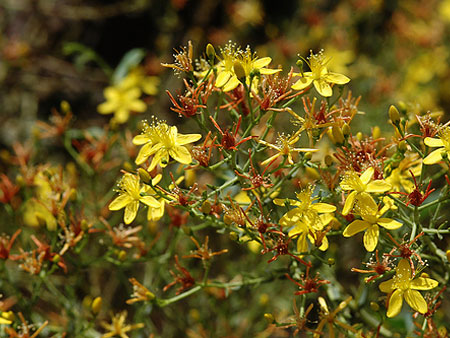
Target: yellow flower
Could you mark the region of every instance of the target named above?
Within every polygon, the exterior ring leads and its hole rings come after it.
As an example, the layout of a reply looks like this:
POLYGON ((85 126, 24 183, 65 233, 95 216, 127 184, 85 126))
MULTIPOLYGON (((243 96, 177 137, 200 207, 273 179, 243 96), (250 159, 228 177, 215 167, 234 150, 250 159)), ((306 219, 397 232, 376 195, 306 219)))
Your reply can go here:
POLYGON ((291 136, 289 135, 285 136, 284 134, 278 135, 278 138, 275 144, 271 144, 263 140, 258 140, 258 142, 279 152, 265 160, 260 164, 264 165, 273 162, 277 158, 281 156, 286 156, 289 164, 294 164, 292 157, 292 152, 317 152, 319 149, 309 148, 294 148, 294 144, 298 141, 300 137, 297 133, 291 136))
POLYGON ((403 299, 415 310, 423 314, 427 313, 428 308, 427 304, 422 295, 417 290, 427 290, 435 288, 438 284, 438 282, 432 279, 424 277, 413 278, 409 261, 406 259, 401 259, 396 269, 396 275, 391 279, 380 284, 379 289, 385 293, 391 293, 387 312, 387 317, 396 317, 400 312, 402 307, 403 299))
POLYGON ((421 169, 421 165, 412 167, 408 171, 408 168, 412 165, 411 160, 406 158, 400 162, 397 168, 393 169, 385 180, 386 182, 390 183, 392 187, 390 191, 397 191, 395 192, 401 191, 402 187, 407 193, 411 193, 414 190, 415 186, 411 179, 412 178, 411 171, 415 177, 416 176, 420 175, 421 169))
POLYGON ((109 331, 109 332, 102 335, 102 338, 108 338, 116 336, 123 338, 128 338, 127 332, 144 327, 144 323, 140 323, 129 325, 130 324, 125 325, 125 321, 127 316, 127 310, 122 312, 115 315, 111 313, 111 323, 108 323, 102 320, 101 324, 105 329, 109 331))
POLYGON ((381 216, 390 209, 390 205, 386 205, 380 210, 377 208, 373 209, 369 209, 365 208, 361 209, 361 214, 362 220, 355 220, 347 226, 343 233, 343 237, 350 237, 362 231, 365 231, 363 239, 364 245, 367 251, 372 252, 376 247, 378 242, 379 236, 379 225, 389 230, 394 230, 400 228, 403 224, 390 218, 382 218, 381 216))
POLYGON ((439 148, 431 152, 428 156, 424 158, 423 163, 429 165, 437 163, 442 160, 442 155, 447 155, 450 159, 450 127, 444 127, 439 131, 438 136, 440 138, 433 138, 427 137, 423 140, 425 144, 430 147, 436 147, 439 148))
POLYGON ((326 59, 321 50, 318 54, 313 54, 311 50, 308 60, 303 59, 307 64, 311 71, 309 72, 305 72, 294 74, 301 77, 297 82, 292 85, 292 89, 297 90, 302 90, 313 84, 319 94, 325 97, 328 97, 332 95, 332 89, 330 84, 346 84, 351 80, 344 75, 327 71, 327 65, 331 59, 331 58, 326 59))
POLYGON ((346 173, 340 184, 342 190, 351 192, 347 197, 342 213, 343 215, 347 215, 352 209, 355 203, 356 202, 360 203, 362 207, 367 207, 372 209, 376 209, 376 204, 372 197, 368 193, 380 193, 385 192, 391 189, 391 185, 383 180, 373 180, 374 168, 369 166, 359 177, 357 173, 353 171, 346 173))
MULTIPOLYGON (((317 198, 312 198, 313 186, 309 186, 296 195, 298 200, 288 199, 274 199, 273 203, 280 206, 284 206, 287 203, 296 207, 286 213, 280 220, 280 225, 293 228, 289 232, 289 236, 298 236, 297 245, 297 252, 306 252, 308 248, 306 239, 308 238, 310 242, 315 244, 318 239, 319 234, 324 228, 333 219, 332 214, 336 209, 336 207, 330 204, 318 202, 317 203, 313 203, 317 198)), ((328 240, 325 235, 319 240, 320 244, 319 249, 323 251, 327 250, 328 246, 328 240)))
POLYGON ((121 124, 127 122, 131 111, 140 112, 144 112, 148 106, 140 99, 141 91, 139 88, 135 87, 130 88, 126 87, 122 88, 120 84, 118 85, 105 88, 104 94, 106 101, 98 106, 97 109, 100 114, 114 114, 114 122, 121 124))
POLYGON ((224 93, 230 91, 236 88, 241 83, 235 72, 235 62, 239 62, 244 69, 247 85, 250 85, 250 74, 254 71, 259 71, 260 74, 265 74, 267 75, 276 73, 281 71, 281 69, 272 69, 264 68, 273 60, 269 57, 257 58, 248 45, 245 51, 242 50, 234 44, 230 43, 221 50, 222 57, 217 56, 220 61, 217 67, 217 78, 215 84, 216 87, 223 88, 224 93))
POLYGON ((161 80, 156 76, 147 76, 144 71, 142 67, 136 67, 130 71, 128 75, 120 82, 120 87, 124 89, 128 89, 137 87, 141 89, 145 94, 150 95, 156 95, 158 92, 158 86, 161 80))
POLYGON ((136 217, 139 207, 139 202, 143 203, 151 208, 160 208, 160 203, 152 196, 147 194, 153 192, 149 186, 141 184, 138 176, 126 172, 119 183, 119 196, 112 201, 109 206, 109 210, 119 210, 125 207, 124 222, 129 225, 136 217))
POLYGON ((164 122, 160 122, 155 119, 150 126, 146 121, 143 122, 144 126, 142 133, 133 138, 133 144, 138 145, 143 145, 139 152, 135 161, 137 165, 140 165, 146 161, 149 157, 153 155, 153 158, 147 171, 152 171, 158 163, 163 167, 167 166, 170 156, 178 162, 183 164, 187 164, 191 163, 192 159, 191 155, 185 145, 190 143, 195 142, 201 138, 201 134, 179 134, 176 126, 169 126, 164 122))

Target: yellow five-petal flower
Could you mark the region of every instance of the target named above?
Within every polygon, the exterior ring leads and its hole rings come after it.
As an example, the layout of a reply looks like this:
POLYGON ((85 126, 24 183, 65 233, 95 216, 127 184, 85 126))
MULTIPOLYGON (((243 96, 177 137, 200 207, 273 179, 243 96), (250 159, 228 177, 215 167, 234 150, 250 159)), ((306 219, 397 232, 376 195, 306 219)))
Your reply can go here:
POLYGON ((179 134, 176 126, 168 126, 165 122, 160 122, 155 119, 150 126, 146 121, 143 122, 144 126, 143 131, 141 134, 134 137, 133 144, 138 145, 143 145, 139 152, 135 161, 139 166, 146 161, 149 157, 154 155, 148 170, 149 171, 153 170, 157 164, 160 164, 163 168, 169 163, 169 156, 178 162, 183 164, 187 164, 191 163, 192 159, 191 155, 185 145, 196 141, 201 138, 201 134, 179 134))
POLYGON ((391 185, 383 180, 373 180, 374 168, 370 167, 359 176, 355 171, 347 172, 341 182, 340 186, 343 191, 352 191, 347 197, 342 213, 343 215, 347 215, 352 209, 356 201, 364 207, 374 209, 377 207, 375 202, 369 193, 382 193, 391 189, 391 185))
POLYGON ((372 209, 363 208, 361 214, 362 220, 355 220, 347 226, 343 233, 343 237, 350 237, 362 231, 365 231, 363 239, 364 245, 367 251, 372 252, 376 247, 378 243, 379 235, 379 225, 389 230, 394 230, 400 228, 403 224, 395 220, 388 218, 380 217, 390 209, 391 205, 386 205, 379 211, 378 208, 372 209))
POLYGON ((413 278, 409 261, 406 259, 401 259, 396 269, 396 275, 390 280, 383 282, 379 285, 380 290, 385 293, 391 293, 388 304, 387 317, 396 317, 400 312, 402 307, 403 299, 416 311, 423 314, 427 312, 428 308, 427 304, 422 295, 416 290, 427 290, 435 288, 438 284, 438 282, 430 278, 423 277, 413 278))
POLYGON ((297 90, 303 90, 313 84, 318 93, 324 97, 328 97, 332 95, 332 89, 330 84, 347 84, 350 80, 347 76, 337 73, 329 72, 327 68, 330 58, 326 59, 324 56, 322 51, 318 54, 313 54, 311 50, 310 55, 306 61, 312 72, 304 72, 294 75, 302 77, 292 85, 292 89, 297 90))
POLYGON ((139 177, 130 173, 125 173, 119 183, 119 196, 112 201, 109 206, 109 210, 119 210, 125 207, 124 222, 129 225, 136 217, 139 207, 139 202, 143 203, 151 208, 160 208, 160 203, 152 196, 148 195, 150 187, 147 186, 140 183, 139 177))

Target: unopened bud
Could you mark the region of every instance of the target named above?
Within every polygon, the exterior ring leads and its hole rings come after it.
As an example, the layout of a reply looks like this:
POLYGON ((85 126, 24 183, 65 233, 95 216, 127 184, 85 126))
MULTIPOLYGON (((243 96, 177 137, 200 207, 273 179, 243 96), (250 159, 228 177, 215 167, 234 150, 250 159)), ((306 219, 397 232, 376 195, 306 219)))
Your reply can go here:
POLYGON ((61 111, 65 114, 69 113, 71 110, 70 104, 67 101, 63 100, 60 104, 61 111))
POLYGON ((407 146, 406 141, 403 140, 399 142, 398 146, 398 150, 403 153, 406 152, 407 148, 407 146))
POLYGON ((344 124, 342 128, 342 132, 345 138, 347 138, 349 136, 351 132, 350 127, 347 123, 344 123, 344 124))
POLYGON ((327 262, 329 266, 331 266, 335 264, 335 259, 333 258, 328 258, 327 262))
POLYGON ((405 102, 401 101, 399 101, 397 105, 398 105, 399 108, 401 113, 404 114, 408 113, 407 112, 407 104, 406 106, 405 102))
POLYGON ((236 76, 239 80, 239 81, 244 82, 246 77, 245 69, 243 67, 241 62, 239 61, 235 61, 233 65, 234 72, 236 76))
POLYGON ((381 135, 381 131, 379 127, 380 126, 375 126, 372 130, 372 135, 373 139, 378 139, 381 135))
POLYGON ((102 305, 102 298, 100 297, 96 297, 92 302, 91 306, 91 310, 94 314, 98 314, 100 312, 102 305))
POLYGON ((84 219, 82 221, 81 219, 80 226, 83 231, 84 231, 88 230, 89 226, 88 222, 84 219))
POLYGON ((235 232, 230 232, 229 237, 232 241, 237 241, 238 239, 238 234, 235 232))
POLYGON ((363 138, 363 134, 361 132, 357 132, 356 137, 358 140, 359 141, 361 141, 363 138))
POLYGON ((333 126, 332 129, 333 136, 336 144, 341 145, 339 144, 344 144, 345 139, 344 136, 342 129, 337 126, 333 126))
POLYGON ((206 55, 211 64, 212 62, 213 64, 216 54, 215 50, 212 44, 208 43, 206 47, 206 55))
POLYGON ((269 323, 273 323, 275 320, 274 316, 273 315, 269 313, 265 313, 264 316, 265 320, 269 323))
POLYGON ((372 301, 371 303, 370 301, 370 306, 372 310, 376 312, 379 311, 380 307, 378 303, 372 301))
POLYGON ((54 264, 55 263, 56 264, 60 262, 61 258, 62 257, 58 254, 55 254, 55 255, 52 260, 54 264))
POLYGON ((332 156, 328 154, 327 154, 324 159, 324 161, 327 167, 328 167, 332 166, 334 161, 333 160, 332 156))
POLYGON ((302 75, 303 77, 303 67, 304 63, 303 60, 299 59, 296 63, 297 67, 298 66, 300 70, 300 72, 302 75))
POLYGON ((397 108, 393 105, 392 104, 389 108, 389 117, 392 123, 397 127, 400 122, 400 114, 397 108))
POLYGON ((425 278, 429 278, 430 277, 428 273, 424 272, 422 272, 421 275, 421 277, 425 278))
POLYGON ((308 161, 312 159, 312 152, 306 152, 304 155, 305 160, 309 160, 308 161))
POLYGON ((336 144, 333 133, 331 128, 328 128, 326 132, 328 137, 333 144, 336 144))
POLYGON ((446 253, 447 260, 450 262, 450 250, 447 250, 446 253))
POLYGON ((224 223, 227 225, 231 225, 233 222, 233 220, 231 216, 227 214, 225 214, 223 218, 224 223))
POLYGON ((150 184, 151 180, 151 176, 150 175, 145 169, 141 168, 140 168, 137 170, 140 178, 143 183, 150 184))
POLYGON ((211 203, 207 200, 205 200, 201 206, 200 211, 201 209, 201 212, 205 214, 209 214, 211 211, 211 203))
POLYGON ((133 166, 130 162, 126 161, 125 163, 124 161, 123 168, 127 171, 132 172, 133 170, 133 166))
POLYGON ((125 260, 127 255, 126 251, 122 250, 120 251, 119 251, 117 255, 119 260, 122 261, 124 261, 125 260))

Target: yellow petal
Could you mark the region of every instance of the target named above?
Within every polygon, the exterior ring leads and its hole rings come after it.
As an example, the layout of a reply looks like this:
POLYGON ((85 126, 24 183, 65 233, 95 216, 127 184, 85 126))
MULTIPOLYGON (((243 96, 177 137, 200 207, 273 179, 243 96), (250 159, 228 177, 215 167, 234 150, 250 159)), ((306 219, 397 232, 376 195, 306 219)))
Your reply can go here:
POLYGON ((306 238, 306 234, 304 233, 300 235, 297 241, 297 251, 300 253, 309 251, 308 250, 308 246, 306 238))
POLYGON ((113 210, 113 211, 122 209, 123 208, 133 201, 133 198, 129 195, 125 193, 126 194, 122 194, 117 197, 111 202, 109 206, 109 210, 113 210))
POLYGON ((396 289, 392 294, 389 300, 389 304, 387 313, 387 317, 391 318, 397 316, 400 312, 402 307, 403 299, 403 293, 400 289, 396 289))
POLYGON ((160 205, 160 204, 154 197, 150 196, 142 196, 139 201, 144 204, 150 207, 154 208, 158 208, 160 205))
POLYGON ((425 145, 429 146, 430 147, 444 147, 444 143, 441 139, 435 138, 426 137, 424 140, 425 145))
POLYGON ((393 291, 394 289, 393 284, 394 286, 394 281, 395 280, 391 279, 390 280, 380 283, 379 287, 380 291, 384 292, 385 293, 389 293, 393 291))
POLYGON ((136 217, 139 206, 139 202, 137 201, 133 201, 127 205, 125 209, 124 218, 125 224, 130 224, 135 218, 136 217))
POLYGON ((140 134, 134 137, 132 141, 133 144, 136 145, 142 145, 147 143, 152 141, 151 140, 148 135, 144 133, 145 134, 140 134))
POLYGON ((343 234, 344 237, 350 237, 354 235, 367 229, 371 224, 365 221, 361 220, 355 220, 347 226, 344 231, 343 234))
POLYGON ((107 101, 103 103, 99 105, 98 104, 97 111, 101 114, 110 114, 114 112, 117 108, 117 104, 115 102, 111 101, 107 101))
POLYGON ((106 87, 103 92, 106 99, 109 100, 113 101, 117 101, 120 91, 113 87, 106 87))
POLYGON ((154 145, 150 143, 148 143, 143 146, 138 153, 135 163, 138 165, 140 165, 145 162, 148 158, 150 156, 159 151, 163 145, 164 144, 159 143, 154 145))
POLYGON ((164 199, 162 199, 159 201, 159 205, 157 208, 149 207, 147 215, 147 219, 150 221, 156 221, 160 219, 164 214, 164 209, 165 203, 164 199))
POLYGON ((198 141, 203 136, 200 134, 177 134, 176 140, 176 144, 181 145, 179 146, 184 145, 198 141))
POLYGON ((128 106, 129 109, 136 112, 144 112, 147 108, 147 106, 143 101, 139 100, 133 100, 135 101, 131 101, 128 106))
POLYGON ((370 182, 372 178, 374 173, 374 168, 372 167, 370 167, 367 169, 361 174, 360 179, 363 184, 366 185, 370 182))
POLYGON ((366 192, 373 193, 380 193, 385 192, 391 189, 393 187, 389 183, 383 180, 376 180, 367 184, 366 191, 366 192))
POLYGON ((117 110, 114 115, 114 120, 115 118, 116 123, 122 124, 126 122, 128 122, 127 121, 129 117, 129 110, 127 109, 122 108, 122 109, 117 110))
POLYGON ((427 304, 422 295, 418 291, 409 289, 404 292, 404 296, 405 300, 411 308, 423 314, 427 312, 428 308, 427 304))
POLYGON ((299 212, 298 207, 287 212, 280 220, 280 225, 284 226, 288 226, 293 225, 300 221, 302 218, 301 212, 299 212))
POLYGON ((403 224, 399 222, 392 219, 386 218, 379 218, 377 222, 377 224, 389 230, 394 230, 400 228, 403 224))
POLYGON ((351 79, 346 76, 341 74, 330 72, 328 72, 325 76, 326 81, 330 83, 341 84, 345 84, 349 82, 350 80, 351 79))
POLYGON ((237 75, 233 75, 226 84, 223 88, 223 91, 226 92, 230 91, 234 89, 241 83, 236 76, 237 75))
POLYGON ((220 88, 221 87, 225 85, 227 83, 231 76, 231 73, 227 71, 223 71, 218 74, 216 81, 215 86, 220 88))
POLYGON ((332 96, 332 89, 330 85, 325 80, 321 79, 317 80, 314 80, 313 83, 315 88, 319 94, 325 97, 329 97, 332 96))
POLYGON ((363 192, 364 193, 359 193, 357 196, 357 203, 358 207, 368 214, 371 215, 375 214, 378 208, 377 204, 376 203, 370 194, 363 192))
POLYGON ((310 76, 304 75, 306 76, 301 78, 292 85, 291 88, 295 90, 302 90, 310 86, 313 80, 312 75, 310 76))
POLYGON ((183 146, 175 146, 170 149, 169 150, 169 155, 178 162, 183 164, 187 164, 191 163, 192 159, 192 158, 187 148, 183 146))
POLYGON ((379 229, 378 225, 374 224, 375 225, 370 226, 366 231, 363 238, 364 244, 365 247, 368 252, 372 252, 376 247, 378 243, 379 233, 379 229))
POLYGON ((427 290, 432 289, 438 286, 439 283, 437 281, 430 278, 419 277, 411 281, 410 286, 411 289, 420 290, 427 290))
POLYGON ((269 75, 277 73, 282 71, 282 69, 274 69, 262 68, 258 71, 260 71, 260 74, 267 75, 269 75))
POLYGON ((258 69, 262 68, 268 65, 273 60, 269 57, 262 57, 264 58, 260 58, 252 62, 252 64, 253 68, 258 69))
POLYGON ((326 251, 327 250, 329 246, 329 242, 326 236, 324 236, 322 240, 321 246, 318 249, 322 251, 326 251))
POLYGON ((346 200, 343 208, 342 215, 347 215, 352 209, 356 199, 357 193, 356 191, 352 191, 348 196, 346 200))
POLYGON ((164 167, 167 166, 169 160, 169 156, 167 150, 163 149, 161 149, 155 153, 153 158, 148 169, 147 169, 149 172, 153 170, 158 164, 162 166, 160 167, 164 167))
POLYGON ((325 203, 315 203, 311 205, 311 209, 312 209, 320 213, 330 213, 336 211, 336 207, 333 205, 325 203))
POLYGON ((441 154, 445 152, 445 149, 443 148, 438 148, 430 153, 429 155, 424 158, 423 163, 427 165, 430 165, 435 164, 441 161, 442 161, 442 156, 441 154))
POLYGON ((403 283, 407 284, 410 282, 411 278, 411 268, 409 260, 405 259, 401 259, 396 269, 396 273, 397 283, 403 283))

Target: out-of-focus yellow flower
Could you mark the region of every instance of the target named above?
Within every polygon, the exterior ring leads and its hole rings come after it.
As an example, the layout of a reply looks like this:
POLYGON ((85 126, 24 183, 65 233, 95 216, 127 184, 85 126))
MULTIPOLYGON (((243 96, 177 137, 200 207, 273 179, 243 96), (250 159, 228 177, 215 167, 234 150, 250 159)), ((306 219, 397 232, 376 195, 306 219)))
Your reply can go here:
POLYGON ((161 207, 159 202, 152 196, 148 195, 150 188, 149 186, 141 184, 138 176, 126 172, 119 183, 119 196, 112 201, 109 206, 109 210, 119 210, 125 207, 124 222, 129 225, 136 217, 139 207, 139 201, 151 208, 159 209, 161 207))
POLYGON ((114 114, 114 122, 121 124, 127 122, 131 111, 140 112, 144 112, 147 108, 146 104, 140 99, 141 91, 138 87, 122 87, 120 83, 119 85, 105 88, 104 93, 106 100, 106 102, 100 104, 97 109, 100 114, 114 114))
POLYGON ((383 180, 373 180, 374 168, 369 166, 359 177, 356 172, 352 171, 346 173, 340 184, 342 190, 351 192, 347 197, 342 213, 343 215, 347 215, 352 209, 356 201, 363 208, 374 209, 377 207, 375 202, 369 193, 382 193, 391 189, 391 185, 383 180))
POLYGON ((389 230, 394 230, 401 227, 403 224, 393 219, 380 217, 390 209, 390 205, 385 205, 381 210, 366 208, 361 209, 360 214, 363 220, 355 220, 347 226, 343 233, 343 237, 350 237, 362 231, 365 231, 363 239, 364 245, 367 251, 371 252, 377 247, 379 236, 379 225, 389 230))
POLYGON ((450 127, 447 126, 440 129, 438 136, 440 138, 433 138, 427 137, 423 140, 425 144, 430 147, 435 147, 439 148, 433 151, 429 155, 424 158, 423 163, 429 165, 434 164, 439 162, 443 159, 442 156, 446 156, 450 159, 450 127))
POLYGON ((410 263, 407 259, 401 259, 396 269, 396 275, 391 279, 380 284, 379 289, 385 293, 390 293, 388 304, 387 317, 395 317, 400 313, 404 299, 415 311, 424 314, 429 310, 426 302, 421 294, 416 290, 427 290, 435 288, 438 284, 438 282, 430 278, 424 277, 413 278, 410 263))
POLYGON ((325 235, 319 239, 318 236, 325 226, 333 220, 332 214, 336 209, 336 207, 330 204, 318 202, 313 203, 317 198, 312 198, 313 186, 309 186, 296 194, 297 200, 289 199, 274 199, 273 201, 275 205, 283 206, 287 203, 295 208, 287 212, 279 221, 280 225, 293 228, 289 232, 289 236, 298 236, 297 245, 298 252, 306 252, 308 248, 306 239, 308 238, 310 242, 315 244, 318 239, 320 243, 319 249, 325 251, 328 247, 328 240, 325 235))
POLYGON ((158 163, 162 167, 168 166, 169 156, 178 162, 183 164, 187 164, 191 163, 192 159, 191 155, 185 145, 198 141, 202 136, 199 134, 179 134, 176 126, 169 126, 164 122, 160 122, 155 119, 150 126, 146 121, 143 122, 144 126, 142 133, 133 138, 133 144, 138 145, 143 145, 139 152, 135 161, 137 165, 140 165, 146 161, 149 157, 153 155, 153 158, 147 171, 153 170, 158 163))
POLYGON ((332 58, 325 58, 322 50, 318 54, 314 54, 311 50, 308 60, 304 59, 311 71, 307 72, 297 73, 294 75, 302 77, 292 85, 292 89, 297 90, 303 90, 313 84, 318 93, 324 97, 328 97, 332 95, 332 91, 331 84, 347 84, 350 80, 347 76, 340 74, 327 71, 327 65, 332 58))
POLYGON ((400 162, 397 168, 393 169, 385 180, 387 182, 392 185, 391 191, 399 192, 403 188, 406 193, 411 193, 415 187, 413 182, 410 179, 412 178, 411 173, 412 172, 414 176, 420 175, 421 169, 421 165, 410 168, 411 172, 407 169, 409 165, 413 164, 410 159, 406 158, 400 162))
POLYGON ((130 71, 126 77, 120 82, 120 87, 124 89, 128 89, 137 87, 141 89, 144 94, 151 95, 156 95, 158 92, 158 86, 161 80, 156 76, 147 76, 142 68, 143 67, 136 67, 130 71))
POLYGON ((103 321, 101 323, 102 327, 109 331, 101 336, 104 338, 108 338, 116 336, 123 338, 129 338, 127 332, 144 327, 144 323, 130 324, 132 325, 126 324, 125 325, 125 321, 127 316, 127 311, 122 312, 115 315, 111 313, 111 323, 103 321))
POLYGON ((336 318, 338 313, 347 307, 353 297, 350 296, 338 305, 338 306, 334 311, 330 311, 324 298, 319 296, 318 301, 321 309, 320 314, 321 319, 313 336, 314 338, 318 338, 322 336, 322 331, 326 324, 328 324, 328 332, 329 330, 328 337, 335 337, 334 328, 334 324, 343 328, 348 332, 357 333, 357 330, 351 326, 345 323, 340 321, 336 318))
POLYGON ((279 134, 276 143, 274 144, 269 143, 263 140, 258 140, 258 142, 264 145, 277 151, 277 153, 265 160, 260 164, 264 165, 270 163, 280 156, 286 156, 289 164, 294 164, 292 156, 292 152, 317 152, 319 149, 309 148, 295 148, 294 145, 299 139, 300 137, 297 133, 291 136, 289 135, 279 134))
POLYGON ((272 69, 264 68, 273 60, 269 57, 257 58, 248 46, 245 51, 242 50, 234 44, 228 43, 221 51, 221 57, 217 56, 220 61, 217 67, 217 78, 215 84, 216 87, 223 88, 224 93, 230 91, 236 88, 241 82, 235 71, 236 62, 241 65, 244 71, 247 85, 250 85, 250 76, 252 72, 258 72, 261 74, 274 74, 281 71, 281 69, 272 69))

